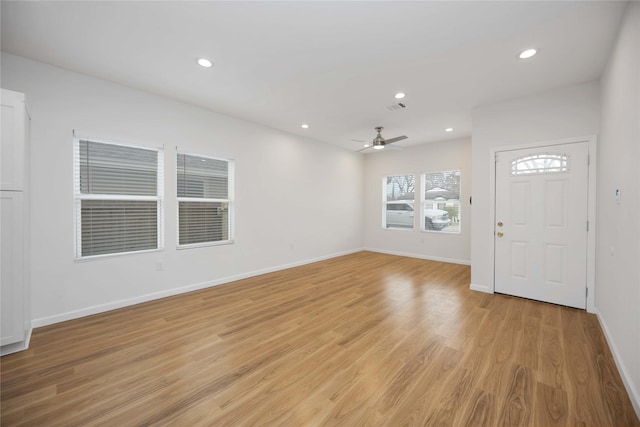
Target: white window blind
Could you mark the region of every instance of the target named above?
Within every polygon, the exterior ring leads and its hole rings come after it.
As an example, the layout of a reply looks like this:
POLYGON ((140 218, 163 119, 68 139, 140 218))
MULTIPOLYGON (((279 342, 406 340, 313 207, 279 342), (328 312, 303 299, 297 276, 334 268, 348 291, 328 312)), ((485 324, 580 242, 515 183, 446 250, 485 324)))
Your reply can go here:
POLYGON ((178 247, 226 243, 232 242, 233 196, 233 160, 213 158, 179 152, 177 156, 177 187, 178 209, 178 247))
POLYGON ((75 209, 76 258, 80 258, 157 249, 162 247, 162 233, 163 155, 162 150, 144 148, 86 139, 75 139, 74 144, 74 187, 75 209))

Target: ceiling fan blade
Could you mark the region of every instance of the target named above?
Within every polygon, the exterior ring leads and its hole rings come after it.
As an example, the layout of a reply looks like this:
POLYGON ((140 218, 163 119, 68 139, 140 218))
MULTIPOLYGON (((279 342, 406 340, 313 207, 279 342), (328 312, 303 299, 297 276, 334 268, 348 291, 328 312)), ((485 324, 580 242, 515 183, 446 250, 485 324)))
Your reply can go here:
POLYGON ((403 135, 398 137, 387 139, 385 140, 385 144, 389 144, 403 140, 408 138, 408 137, 403 135))
POLYGON ((365 147, 356 151, 357 152, 361 152, 369 149, 373 147, 370 146, 369 147, 365 147))

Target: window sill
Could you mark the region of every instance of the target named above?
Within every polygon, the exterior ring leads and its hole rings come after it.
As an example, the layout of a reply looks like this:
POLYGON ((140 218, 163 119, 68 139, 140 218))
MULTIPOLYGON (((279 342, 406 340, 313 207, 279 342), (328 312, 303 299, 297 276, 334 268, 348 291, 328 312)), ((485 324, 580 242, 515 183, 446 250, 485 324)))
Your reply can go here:
POLYGON ((155 253, 164 251, 164 248, 154 249, 137 251, 125 252, 121 252, 109 254, 97 255, 81 257, 75 257, 73 262, 86 262, 102 260, 113 258, 142 254, 155 253))
POLYGON ((227 240, 223 241, 210 242, 180 245, 179 245, 175 248, 178 250, 192 249, 206 247, 218 246, 229 245, 234 244, 234 240, 227 240))
POLYGON ((383 227, 383 230, 400 231, 414 231, 414 228, 412 227, 383 227))
POLYGON ((448 232, 450 231, 434 230, 421 230, 422 233, 428 233, 446 235, 460 235, 461 233, 461 231, 454 231, 448 232))

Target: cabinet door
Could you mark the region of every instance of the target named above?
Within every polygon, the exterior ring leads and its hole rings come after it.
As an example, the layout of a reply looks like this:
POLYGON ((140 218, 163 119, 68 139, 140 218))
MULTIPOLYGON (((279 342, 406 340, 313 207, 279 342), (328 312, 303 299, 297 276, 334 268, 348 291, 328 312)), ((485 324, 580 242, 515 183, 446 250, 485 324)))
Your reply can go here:
POLYGON ((24 245, 23 196, 22 192, 0 191, 0 198, 0 275, 0 286, 1 330, 0 345, 4 345, 22 341, 25 339, 24 322, 24 245))
POLYGON ((20 93, 2 89, 0 98, 1 104, 0 116, 1 122, 0 167, 0 190, 4 190, 19 191, 24 190, 25 160, 25 143, 26 109, 24 95, 20 93))

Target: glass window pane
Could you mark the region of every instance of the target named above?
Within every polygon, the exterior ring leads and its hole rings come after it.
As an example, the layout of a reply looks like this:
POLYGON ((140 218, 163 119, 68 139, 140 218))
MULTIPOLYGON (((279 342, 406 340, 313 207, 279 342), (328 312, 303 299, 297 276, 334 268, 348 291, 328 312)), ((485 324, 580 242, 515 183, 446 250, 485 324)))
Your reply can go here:
POLYGON ((185 154, 179 153, 177 167, 177 193, 178 197, 217 199, 228 199, 228 184, 229 162, 225 160, 215 159, 185 154))
POLYGON ((386 201, 409 200, 413 202, 415 195, 415 175, 400 175, 398 176, 390 176, 386 177, 386 201))
POLYGON ((162 151, 153 149, 148 149, 90 140, 76 139, 74 143, 74 179, 75 217, 76 235, 76 258, 158 249, 162 241, 162 230, 160 229, 162 180, 162 151))
POLYGON ((395 176, 387 176, 384 182, 385 188, 385 213, 384 228, 399 228, 412 229, 414 226, 414 221, 415 175, 399 175, 395 176))
POLYGON ((125 201, 103 200, 81 200, 81 257, 154 249, 158 248, 158 201, 125 201))
POLYGON ((423 175, 424 197, 422 216, 424 223, 421 225, 425 231, 434 231, 452 233, 456 233, 460 232, 460 170, 427 173, 423 175))
POLYGON ((225 241, 229 239, 229 204, 226 202, 191 202, 179 201, 179 244, 182 245, 209 242, 225 241))
POLYGON ((232 161, 182 153, 177 154, 177 173, 178 219, 178 246, 212 242, 231 241, 230 226, 232 212, 231 205, 232 190, 230 186, 231 181, 232 161), (202 199, 202 201, 184 200, 188 199, 202 199))
POLYGON ((81 140, 79 144, 79 186, 81 194, 141 195, 148 196, 156 196, 158 191, 157 185, 158 157, 157 151, 91 141, 81 140))
POLYGON ((553 154, 543 153, 545 154, 540 154, 523 157, 512 161, 512 175, 515 176, 519 175, 536 174, 563 173, 567 173, 569 170, 569 156, 564 154, 553 154))

